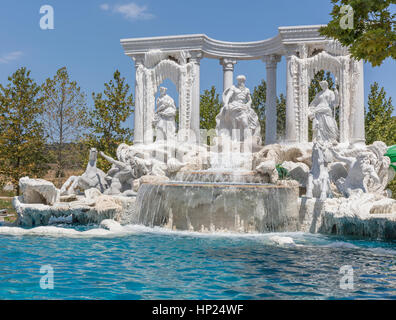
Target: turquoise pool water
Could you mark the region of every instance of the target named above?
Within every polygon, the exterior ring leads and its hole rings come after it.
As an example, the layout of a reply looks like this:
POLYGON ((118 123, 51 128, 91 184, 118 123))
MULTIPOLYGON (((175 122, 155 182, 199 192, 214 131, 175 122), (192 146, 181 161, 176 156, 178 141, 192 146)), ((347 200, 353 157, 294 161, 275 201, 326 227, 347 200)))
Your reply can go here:
POLYGON ((62 236, 0 235, 0 299, 367 299, 396 299, 396 243, 361 241, 300 233, 276 234, 293 238, 296 245, 290 246, 277 245, 271 238, 274 234, 242 236, 238 235, 203 235, 191 233, 180 233, 134 226, 129 226, 126 233, 109 236, 76 237, 62 236), (40 289, 40 267, 44 265, 51 265, 54 271, 54 290, 40 289), (340 266, 351 265, 354 272, 354 288, 350 290, 340 289, 340 266))

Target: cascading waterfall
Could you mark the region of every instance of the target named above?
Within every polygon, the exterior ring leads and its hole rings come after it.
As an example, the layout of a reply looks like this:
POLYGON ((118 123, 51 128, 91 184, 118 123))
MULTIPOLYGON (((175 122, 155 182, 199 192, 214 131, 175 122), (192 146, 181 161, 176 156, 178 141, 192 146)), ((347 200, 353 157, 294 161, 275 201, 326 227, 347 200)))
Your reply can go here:
POLYGON ((259 232, 298 231, 298 191, 293 188, 282 186, 258 184, 216 183, 192 182, 168 182, 155 184, 144 184, 140 187, 137 199, 137 212, 132 223, 141 224, 148 226, 160 226, 176 230, 184 230, 206 232, 230 231, 235 232, 259 232))
POLYGON ((248 233, 253 232, 297 231, 299 222, 298 201, 298 188, 285 185, 268 184, 269 177, 252 171, 253 155, 250 151, 243 153, 232 150, 223 152, 210 152, 210 168, 206 170, 192 171, 181 171, 170 177, 171 181, 156 183, 143 184, 139 189, 136 201, 136 213, 132 218, 131 223, 153 227, 159 226, 175 230, 183 230, 203 232, 219 232, 224 231, 248 233))

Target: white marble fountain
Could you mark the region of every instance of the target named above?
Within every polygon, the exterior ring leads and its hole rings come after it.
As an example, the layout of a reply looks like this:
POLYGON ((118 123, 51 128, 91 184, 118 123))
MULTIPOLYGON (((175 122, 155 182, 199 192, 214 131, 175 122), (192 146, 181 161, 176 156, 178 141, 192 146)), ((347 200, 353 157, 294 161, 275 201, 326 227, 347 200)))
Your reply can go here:
POLYGON ((245 232, 299 231, 349 235, 374 238, 396 239, 396 204, 386 187, 395 174, 386 155, 387 147, 382 141, 369 146, 365 145, 364 118, 363 63, 352 59, 347 49, 336 42, 321 37, 318 32, 319 26, 297 27, 281 27, 276 37, 264 41, 244 43, 231 43, 214 40, 204 35, 194 35, 120 40, 126 54, 134 59, 136 68, 136 83, 133 146, 122 144, 117 148, 117 160, 98 152, 113 165, 107 174, 96 168, 97 150, 91 149, 90 161, 84 174, 78 177, 70 177, 60 191, 47 181, 24 178, 20 180, 22 195, 13 200, 19 216, 18 225, 33 226, 68 220, 77 223, 99 223, 105 219, 112 219, 122 224, 130 223, 201 232, 245 232), (199 129, 200 63, 201 58, 219 59, 224 71, 223 106, 216 119, 216 130, 205 131, 199 129), (252 101, 245 76, 238 76, 234 85, 233 69, 238 60, 251 60, 260 59, 266 63, 267 77, 266 142, 261 141, 261 130, 258 118, 251 106, 252 101), (282 56, 286 56, 287 72, 286 138, 282 143, 277 141, 276 114, 276 67, 282 56), (333 72, 339 90, 331 91, 325 81, 321 83, 322 91, 318 93, 312 103, 308 106, 308 87, 313 77, 320 69, 333 72), (177 105, 161 84, 167 78, 175 83, 179 96, 177 105), (313 120, 313 142, 308 141, 308 118, 313 120), (338 107, 339 123, 335 120, 334 114, 338 107), (177 112, 179 120, 177 126, 175 119, 177 112), (154 99, 159 88, 159 97, 154 99))

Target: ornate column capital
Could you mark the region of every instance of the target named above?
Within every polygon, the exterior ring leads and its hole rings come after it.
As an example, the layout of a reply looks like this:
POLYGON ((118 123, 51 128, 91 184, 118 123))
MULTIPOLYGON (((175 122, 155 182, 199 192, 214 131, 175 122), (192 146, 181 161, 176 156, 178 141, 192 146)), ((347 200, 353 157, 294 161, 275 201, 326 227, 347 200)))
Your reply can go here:
POLYGON ((223 67, 223 71, 234 71, 234 66, 237 62, 237 60, 236 59, 228 58, 221 58, 219 61, 220 65, 224 66, 223 67))
POLYGON ((196 64, 200 64, 200 62, 203 57, 203 52, 201 51, 191 51, 189 52, 190 58, 189 56, 189 61, 194 63, 196 64))
POLYGON ((270 55, 264 56, 262 59, 262 61, 266 63, 266 67, 269 68, 276 68, 278 63, 281 61, 281 56, 279 55, 272 54, 270 55))
POLYGON ((145 54, 137 54, 139 55, 135 55, 131 58, 133 59, 135 63, 135 67, 138 68, 139 66, 143 66, 144 64, 145 58, 145 54))
POLYGON ((286 46, 285 47, 285 54, 286 58, 290 58, 291 56, 296 55, 296 54, 298 50, 297 46, 293 45, 288 45, 286 46))

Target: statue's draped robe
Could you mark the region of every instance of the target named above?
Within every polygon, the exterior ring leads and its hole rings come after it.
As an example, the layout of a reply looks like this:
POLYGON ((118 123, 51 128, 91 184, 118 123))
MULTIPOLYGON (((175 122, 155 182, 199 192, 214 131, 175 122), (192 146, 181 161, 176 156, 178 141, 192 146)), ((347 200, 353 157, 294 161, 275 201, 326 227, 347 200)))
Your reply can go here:
POLYGON ((229 101, 228 105, 224 105, 216 118, 216 128, 218 135, 223 135, 225 134, 232 138, 232 129, 239 129, 241 137, 244 137, 244 130, 249 129, 252 136, 260 136, 260 130, 261 130, 257 115, 253 109, 249 106, 250 96, 250 92, 248 88, 241 89, 234 86, 226 90, 223 95, 223 102, 232 89, 232 95, 229 101))
POLYGON ((330 90, 326 90, 319 93, 312 102, 309 109, 310 113, 313 118, 313 130, 314 134, 313 139, 314 141, 323 142, 337 142, 339 134, 338 127, 337 123, 333 116, 333 111, 332 107, 335 105, 335 97, 334 93, 330 90))
POLYGON ((176 112, 176 108, 174 100, 170 96, 166 95, 157 99, 157 111, 154 117, 153 122, 153 127, 157 130, 156 135, 157 133, 157 139, 161 139, 166 140, 166 139, 174 137, 176 130, 175 118, 176 112))

